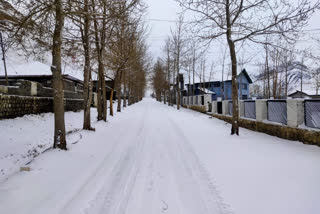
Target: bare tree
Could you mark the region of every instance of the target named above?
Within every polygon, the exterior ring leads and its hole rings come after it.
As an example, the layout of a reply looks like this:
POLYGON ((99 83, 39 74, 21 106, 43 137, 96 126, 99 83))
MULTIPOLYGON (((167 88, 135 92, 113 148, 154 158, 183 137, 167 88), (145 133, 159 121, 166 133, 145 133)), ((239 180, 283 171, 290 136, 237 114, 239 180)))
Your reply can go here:
POLYGON ((71 27, 69 22, 69 26, 66 29, 68 40, 71 45, 70 49, 75 49, 76 45, 79 42, 82 46, 83 51, 79 48, 76 48, 77 52, 83 55, 84 61, 83 76, 84 74, 84 87, 83 91, 84 107, 84 114, 83 129, 88 130, 94 130, 91 126, 91 110, 92 98, 93 94, 92 91, 93 85, 92 81, 91 56, 93 54, 91 50, 91 43, 90 38, 92 31, 91 27, 92 25, 92 11, 90 11, 89 0, 85 0, 82 2, 75 0, 68 0, 68 9, 67 18, 71 20, 74 26, 71 27), (80 34, 80 36, 77 35, 80 34))
POLYGON ((320 68, 316 68, 318 69, 314 69, 312 72, 312 76, 314 80, 314 85, 316 89, 316 95, 319 95, 320 85, 320 68))
POLYGON ((161 102, 161 98, 166 88, 167 83, 166 82, 166 75, 162 63, 160 59, 158 59, 154 66, 153 71, 153 76, 152 81, 153 87, 155 91, 157 101, 161 102))
POLYGON ((63 38, 63 34, 66 10, 63 0, 53 0, 47 1, 41 0, 34 2, 29 2, 18 0, 13 1, 13 3, 17 8, 22 8, 24 9, 20 19, 18 20, 19 24, 15 29, 12 35, 15 39, 15 42, 19 43, 24 49, 24 50, 31 49, 34 54, 37 52, 52 50, 52 66, 51 64, 54 104, 54 140, 53 147, 56 148, 58 147, 66 151, 67 147, 65 126, 64 111, 64 98, 63 81, 61 65, 63 38), (25 40, 32 41, 28 44, 25 40), (38 45, 38 49, 34 47, 38 45), (30 45, 31 42, 34 45, 30 45))
POLYGON ((176 83, 176 91, 177 99, 176 97, 177 104, 177 108, 179 111, 180 107, 181 96, 180 85, 180 73, 181 59, 184 53, 186 45, 185 47, 185 42, 184 33, 185 35, 184 19, 183 15, 180 15, 176 24, 176 28, 175 31, 171 31, 171 34, 173 46, 173 50, 174 60, 175 64, 174 64, 176 76, 176 78, 174 82, 176 83))
POLYGON ((55 127, 54 138, 54 148, 59 147, 60 149, 67 150, 66 133, 65 129, 64 110, 64 98, 63 83, 61 67, 61 59, 62 37, 62 33, 64 25, 64 19, 65 15, 63 9, 63 4, 62 0, 54 0, 55 8, 55 15, 56 19, 55 22, 55 26, 53 35, 52 50, 52 62, 51 69, 53 76, 54 100, 55 127))

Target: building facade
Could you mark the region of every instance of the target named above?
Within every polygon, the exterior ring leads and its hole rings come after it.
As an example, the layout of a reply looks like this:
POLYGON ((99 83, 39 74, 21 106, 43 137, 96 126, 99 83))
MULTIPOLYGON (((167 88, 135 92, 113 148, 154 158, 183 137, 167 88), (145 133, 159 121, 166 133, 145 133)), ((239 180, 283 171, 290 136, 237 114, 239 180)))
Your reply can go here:
MULTIPOLYGON (((225 81, 216 81, 200 83, 196 83, 192 85, 187 84, 187 91, 185 92, 187 96, 197 95, 210 94, 211 94, 212 98, 213 101, 217 100, 220 98, 224 100, 231 100, 232 98, 232 82, 231 80, 227 80, 225 81)), ((238 95, 241 100, 246 100, 250 98, 250 84, 252 84, 253 83, 250 77, 245 69, 238 75, 237 79, 238 85, 238 95)))

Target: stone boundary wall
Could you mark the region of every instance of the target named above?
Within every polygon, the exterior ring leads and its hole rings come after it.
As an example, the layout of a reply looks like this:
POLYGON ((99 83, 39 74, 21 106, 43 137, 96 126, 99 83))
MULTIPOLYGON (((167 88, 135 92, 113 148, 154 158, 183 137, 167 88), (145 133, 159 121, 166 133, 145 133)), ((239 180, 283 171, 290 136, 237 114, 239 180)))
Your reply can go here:
MULTIPOLYGON (((297 128, 286 126, 274 124, 265 123, 253 120, 251 120, 240 118, 239 122, 239 126, 250 130, 260 132, 279 137, 280 138, 286 139, 290 140, 303 142, 304 144, 315 145, 320 146, 320 132, 318 131, 313 131, 305 129, 297 128)), ((229 116, 214 114, 209 114, 216 118, 223 120, 229 123, 233 122, 232 121, 232 117, 230 116, 229 116)))
MULTIPOLYGON (((302 142, 305 144, 315 145, 320 146, 320 131, 309 129, 299 128, 299 126, 303 124, 304 120, 303 114, 304 116, 303 100, 287 100, 288 110, 287 112, 288 116, 288 124, 286 125, 267 122, 267 100, 256 100, 256 119, 247 119, 243 117, 244 113, 244 107, 243 109, 244 102, 240 100, 239 111, 239 126, 253 131, 260 132, 279 137, 284 139, 298 141, 302 142)), ((221 120, 231 123, 233 118, 228 114, 228 105, 229 101, 222 101, 222 114, 217 114, 217 101, 212 101, 212 112, 206 112, 206 106, 194 105, 183 105, 183 107, 187 108, 203 113, 205 113, 221 120)))
MULTIPOLYGON (((0 119, 9 119, 23 116, 29 114, 37 114, 44 113, 53 112, 53 98, 47 97, 34 97, 26 96, 4 95, 0 95, 0 119)), ((65 111, 78 111, 83 109, 83 100, 79 99, 65 99, 65 111)))
POLYGON ((196 111, 203 113, 206 113, 207 111, 206 106, 196 106, 192 105, 186 106, 187 105, 182 105, 183 107, 196 111))

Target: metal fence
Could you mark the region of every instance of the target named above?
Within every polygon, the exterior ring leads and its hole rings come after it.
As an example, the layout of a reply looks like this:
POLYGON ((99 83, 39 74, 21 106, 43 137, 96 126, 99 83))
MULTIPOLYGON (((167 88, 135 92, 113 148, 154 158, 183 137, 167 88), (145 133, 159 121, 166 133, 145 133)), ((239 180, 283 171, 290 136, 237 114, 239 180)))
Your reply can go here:
POLYGON ((247 118, 256 119, 256 105, 255 101, 245 101, 244 104, 244 117, 247 118))
POLYGON ((223 113, 222 110, 222 102, 220 101, 221 102, 217 102, 217 112, 218 114, 222 114, 223 113))
POLYGON ((212 102, 208 102, 208 112, 212 112, 212 102))
POLYGON ((227 113, 231 116, 233 116, 233 104, 231 100, 228 104, 228 110, 230 111, 227 113))
POLYGON ((282 123, 283 124, 287 124, 287 104, 285 100, 270 100, 266 103, 268 103, 268 120, 274 122, 282 123))
POLYGON ((320 128, 320 100, 306 100, 305 103, 305 122, 306 126, 313 128, 320 128))

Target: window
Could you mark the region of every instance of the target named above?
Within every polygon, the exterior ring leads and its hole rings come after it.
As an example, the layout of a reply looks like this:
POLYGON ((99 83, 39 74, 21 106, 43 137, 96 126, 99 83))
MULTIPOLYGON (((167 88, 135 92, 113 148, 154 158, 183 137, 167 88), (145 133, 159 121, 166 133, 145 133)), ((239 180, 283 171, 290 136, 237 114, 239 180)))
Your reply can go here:
POLYGON ((242 95, 242 100, 247 100, 248 98, 248 96, 246 95, 242 95))
POLYGON ((218 83, 214 83, 213 86, 214 87, 220 87, 220 82, 216 82, 218 83))
POLYGON ((242 89, 248 90, 246 89, 248 89, 248 85, 246 84, 242 84, 242 89))

